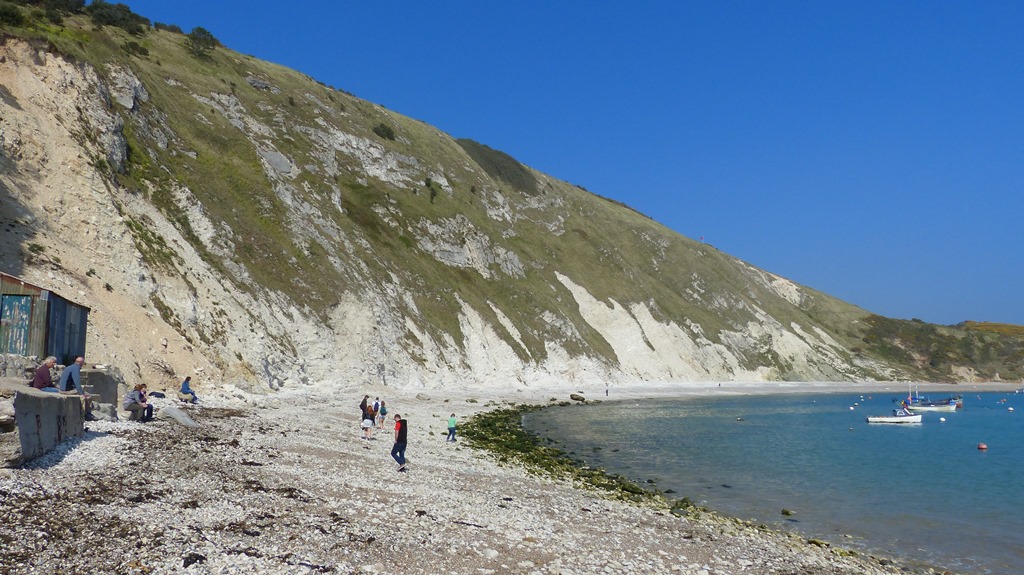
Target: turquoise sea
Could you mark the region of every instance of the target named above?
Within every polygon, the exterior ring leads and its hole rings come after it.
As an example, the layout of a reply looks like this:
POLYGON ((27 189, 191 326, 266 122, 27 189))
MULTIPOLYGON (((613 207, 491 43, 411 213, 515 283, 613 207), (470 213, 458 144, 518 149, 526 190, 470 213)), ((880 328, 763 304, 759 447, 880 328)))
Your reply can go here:
POLYGON ((682 497, 726 515, 754 520, 831 542, 842 547, 939 567, 958 573, 1005 575, 1024 573, 1024 394, 965 393, 963 409, 950 413, 925 413, 921 425, 867 425, 865 416, 890 414, 895 395, 844 394, 757 396, 727 396, 679 400, 635 400, 549 408, 529 414, 524 420, 525 428, 551 440, 575 458, 682 497))

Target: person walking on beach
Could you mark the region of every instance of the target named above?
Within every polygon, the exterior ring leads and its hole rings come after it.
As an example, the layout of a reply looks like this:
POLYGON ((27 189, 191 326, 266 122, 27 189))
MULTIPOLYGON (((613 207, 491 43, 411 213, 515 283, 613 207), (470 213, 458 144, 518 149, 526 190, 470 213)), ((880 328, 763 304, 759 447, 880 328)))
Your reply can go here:
POLYGON ((391 453, 392 456, 399 465, 397 472, 406 472, 406 463, 405 452, 407 444, 407 421, 402 419, 400 415, 396 413, 395 418, 395 441, 391 453))
POLYGON ((382 401, 380 403, 380 408, 377 414, 377 425, 380 430, 383 430, 386 419, 387 413, 386 402, 382 401))
POLYGON ((367 393, 364 397, 359 405, 361 415, 360 420, 364 419, 367 411, 369 397, 367 393))
POLYGON ((374 425, 374 415, 370 407, 367 407, 364 411, 361 423, 361 427, 363 431, 363 439, 372 440, 372 433, 374 425))
POLYGON ((448 435, 446 441, 449 442, 456 442, 456 424, 457 422, 455 413, 452 413, 448 420, 448 435))

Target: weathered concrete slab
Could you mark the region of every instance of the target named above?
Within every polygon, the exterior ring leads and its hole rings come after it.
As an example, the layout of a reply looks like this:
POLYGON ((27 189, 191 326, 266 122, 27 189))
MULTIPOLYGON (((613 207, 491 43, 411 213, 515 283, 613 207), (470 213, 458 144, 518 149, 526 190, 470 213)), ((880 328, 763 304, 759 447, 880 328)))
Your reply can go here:
POLYGON ((81 370, 83 389, 88 393, 98 397, 98 403, 111 404, 118 404, 119 387, 123 382, 123 377, 120 373, 109 370, 101 370, 89 368, 84 368, 81 370))
POLYGON ((77 395, 64 395, 38 391, 27 387, 18 389, 15 396, 15 415, 22 455, 22 462, 36 458, 50 451, 63 441, 69 438, 80 436, 84 433, 85 413, 81 400, 77 395))

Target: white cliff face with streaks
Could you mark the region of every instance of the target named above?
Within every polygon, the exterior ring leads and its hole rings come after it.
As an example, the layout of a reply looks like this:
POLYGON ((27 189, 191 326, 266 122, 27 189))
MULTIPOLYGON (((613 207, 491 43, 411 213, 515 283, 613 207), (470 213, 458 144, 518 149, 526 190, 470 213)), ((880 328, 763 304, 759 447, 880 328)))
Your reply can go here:
MULTIPOLYGON (((521 386, 582 387, 643 381, 803 379, 854 379, 885 368, 865 362, 854 366, 842 344, 820 326, 776 319, 763 307, 765 298, 783 300, 796 310, 808 304, 808 294, 793 282, 743 264, 747 293, 729 293, 710 285, 707 272, 694 271, 670 290, 705 314, 723 314, 722 327, 712 329, 685 315, 672 320, 641 291, 633 301, 596 298, 588 282, 602 282, 608 274, 594 267, 622 268, 623 259, 610 247, 592 248, 596 236, 577 227, 605 213, 604 199, 577 211, 583 192, 539 174, 536 194, 520 194, 474 165, 449 137, 431 131, 435 146, 460 161, 446 164, 416 157, 407 137, 391 147, 344 123, 356 114, 350 107, 341 113, 309 93, 301 101, 318 109, 316 118, 300 125, 268 101, 254 105, 233 94, 197 92, 171 76, 159 82, 204 105, 194 122, 212 123, 219 116, 249 144, 280 207, 277 213, 297 251, 315 262, 315 271, 336 278, 336 298, 326 311, 312 308, 301 289, 287 293, 258 284, 252 265, 242 257, 247 235, 214 216, 195 189, 178 180, 129 190, 112 173, 130 168, 126 120, 155 147, 145 152, 154 163, 163 151, 184 162, 196 160, 194 148, 172 128, 167 111, 155 108, 153 92, 129 65, 111 65, 103 74, 11 37, 0 48, 0 162, 1 224, 11 230, 0 243, 3 269, 91 307, 88 347, 91 361, 117 364, 130 380, 174 384, 181 374, 200 374, 196 380, 273 389, 323 381, 340 386, 378 384, 412 388, 521 386), (380 239, 347 223, 355 211, 345 181, 383 192, 368 212, 378 219, 384 241, 434 260, 440 271, 432 280, 394 266, 380 239), (402 202, 428 202, 419 181, 436 186, 439 202, 464 202, 456 213, 442 217, 403 213, 402 202), (580 241, 580 258, 595 258, 582 268, 558 251, 568 241, 580 241), (458 271, 472 289, 451 290, 444 276, 458 271), (288 145, 300 136, 311 142, 308 152, 296 153, 288 145), (182 218, 176 218, 154 201, 158 193, 182 218), (447 304, 450 317, 427 308, 447 304), (42 245, 42 251, 26 257, 28 245, 42 245)), ((678 243, 654 228, 636 235, 650 250, 650 271, 665 274, 678 243)), ((262 78, 251 87, 271 96, 284 89, 262 78)))

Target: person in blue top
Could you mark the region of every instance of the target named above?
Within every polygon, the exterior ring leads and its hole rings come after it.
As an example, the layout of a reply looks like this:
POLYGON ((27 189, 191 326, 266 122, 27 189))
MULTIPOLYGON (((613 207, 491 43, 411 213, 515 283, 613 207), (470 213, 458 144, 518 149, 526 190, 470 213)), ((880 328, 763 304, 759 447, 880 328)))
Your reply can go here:
POLYGON ((195 404, 198 400, 196 393, 191 389, 190 384, 191 380, 191 376, 187 376, 181 384, 180 393, 184 395, 191 395, 192 398, 191 403, 195 404))
POLYGON ((66 367, 62 373, 59 382, 59 390, 67 392, 76 391, 81 395, 85 394, 81 385, 81 368, 84 363, 84 357, 78 356, 74 363, 66 367))
POLYGON ((82 386, 81 373, 81 369, 84 362, 84 357, 78 356, 73 364, 66 366, 61 375, 58 386, 59 391, 63 393, 68 394, 75 392, 82 398, 86 415, 86 420, 92 420, 92 414, 91 395, 85 392, 82 386))

